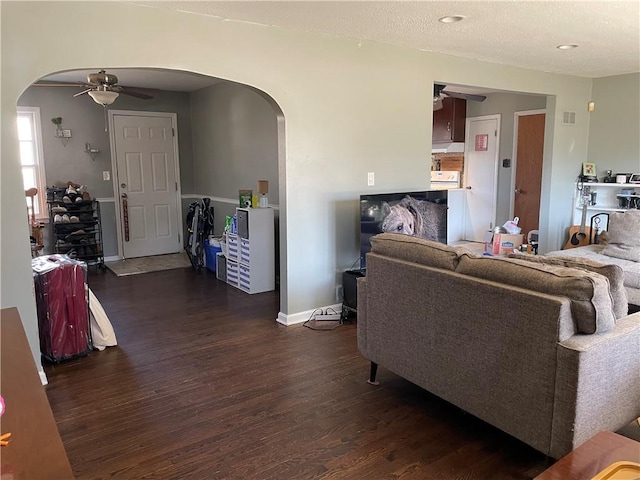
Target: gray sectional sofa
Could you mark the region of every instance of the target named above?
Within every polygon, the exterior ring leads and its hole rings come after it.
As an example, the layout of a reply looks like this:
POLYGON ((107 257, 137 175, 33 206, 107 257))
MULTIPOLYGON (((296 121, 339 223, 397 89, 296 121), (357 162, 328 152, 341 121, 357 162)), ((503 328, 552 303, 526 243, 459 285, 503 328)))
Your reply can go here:
POLYGON ((371 238, 372 250, 368 255, 366 276, 358 280, 358 348, 372 362, 371 383, 375 382, 376 368, 380 365, 519 439, 551 457, 560 458, 601 430, 617 430, 640 415, 640 313, 626 314, 624 287, 615 284, 623 275, 618 271, 616 276, 593 268, 575 268, 532 262, 525 259, 485 257, 471 253, 460 247, 452 247, 410 236, 384 233, 371 238))

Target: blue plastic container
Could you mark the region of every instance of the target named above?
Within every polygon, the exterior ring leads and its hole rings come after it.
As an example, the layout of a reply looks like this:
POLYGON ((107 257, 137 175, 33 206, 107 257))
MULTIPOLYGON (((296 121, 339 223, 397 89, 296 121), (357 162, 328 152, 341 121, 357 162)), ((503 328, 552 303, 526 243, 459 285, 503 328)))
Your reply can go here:
POLYGON ((205 260, 206 268, 215 273, 216 269, 217 258, 216 257, 217 253, 221 252, 222 248, 218 246, 212 246, 207 242, 205 242, 205 260))

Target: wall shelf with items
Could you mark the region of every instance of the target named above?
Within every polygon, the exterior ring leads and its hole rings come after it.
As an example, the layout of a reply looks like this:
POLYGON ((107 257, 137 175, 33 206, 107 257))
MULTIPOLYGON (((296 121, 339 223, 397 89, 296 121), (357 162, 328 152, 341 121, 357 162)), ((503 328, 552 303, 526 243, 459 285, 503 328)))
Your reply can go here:
POLYGON ((581 222, 583 206, 583 198, 587 205, 587 212, 586 223, 588 225, 592 216, 601 212, 623 212, 632 208, 640 208, 640 184, 600 183, 577 183, 575 188, 573 222, 574 225, 579 225, 581 222))

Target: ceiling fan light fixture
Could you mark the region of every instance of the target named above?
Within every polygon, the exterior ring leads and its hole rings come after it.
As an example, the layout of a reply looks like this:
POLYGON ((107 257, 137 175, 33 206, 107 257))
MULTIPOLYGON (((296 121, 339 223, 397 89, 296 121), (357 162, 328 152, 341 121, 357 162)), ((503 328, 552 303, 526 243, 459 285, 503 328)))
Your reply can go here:
POLYGON ((94 90, 87 92, 92 98, 95 102, 101 105, 110 105, 118 98, 119 94, 116 92, 105 90, 94 90))
POLYGON ((580 45, 577 44, 563 44, 559 45, 555 48, 562 50, 568 50, 576 48, 580 45))

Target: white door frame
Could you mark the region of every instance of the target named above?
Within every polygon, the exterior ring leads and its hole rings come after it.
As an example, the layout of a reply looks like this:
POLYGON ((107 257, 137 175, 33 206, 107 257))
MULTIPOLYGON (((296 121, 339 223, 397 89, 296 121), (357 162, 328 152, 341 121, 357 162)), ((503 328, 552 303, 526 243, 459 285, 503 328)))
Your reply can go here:
POLYGON ((117 233, 118 255, 120 259, 124 258, 123 238, 121 214, 117 172, 116 146, 114 132, 114 116, 161 117, 170 117, 173 130, 173 144, 175 163, 175 171, 177 187, 176 194, 177 217, 176 215, 178 237, 179 243, 183 246, 184 240, 182 237, 183 228, 181 194, 180 167, 178 143, 177 113, 168 112, 152 112, 146 111, 114 110, 108 109, 109 131, 109 137, 111 153, 111 163, 112 179, 115 202, 116 232, 117 233))
POLYGON ((510 189, 510 203, 509 218, 514 218, 515 189, 515 185, 517 165, 517 153, 518 127, 519 117, 541 114, 545 114, 545 125, 546 123, 546 109, 538 109, 536 110, 518 111, 514 112, 513 146, 512 155, 512 163, 510 189))
MULTIPOLYGON (((466 117, 465 132, 470 132, 470 122, 473 121, 496 120, 496 145, 494 161, 494 188, 492 206, 492 218, 491 222, 495 228, 497 219, 497 210, 498 190, 499 186, 498 181, 499 165, 500 147, 501 125, 501 114, 492 114, 473 117, 466 117)), ((467 165, 468 157, 467 151, 476 143, 473 141, 466 134, 465 143, 464 173, 464 177, 463 185, 465 190, 469 183, 467 176, 469 170, 467 165)), ((467 227, 465 217, 464 233, 466 237, 467 227)), ((465 194, 465 202, 467 197, 465 194)))

